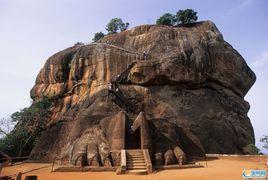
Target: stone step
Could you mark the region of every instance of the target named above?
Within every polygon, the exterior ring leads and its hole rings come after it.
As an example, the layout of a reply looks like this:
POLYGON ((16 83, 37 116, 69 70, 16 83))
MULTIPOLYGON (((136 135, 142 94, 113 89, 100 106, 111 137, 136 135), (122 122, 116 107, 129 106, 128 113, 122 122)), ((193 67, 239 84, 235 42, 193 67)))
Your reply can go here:
POLYGON ((126 156, 131 157, 143 157, 143 154, 126 154, 126 156))
POLYGON ((126 169, 129 170, 140 169, 147 170, 146 166, 127 166, 126 169))
POLYGON ((134 155, 128 155, 126 156, 131 158, 132 157, 143 157, 143 154, 138 155, 137 153, 137 155, 133 154, 134 155))
POLYGON ((125 166, 129 167, 146 167, 146 164, 144 163, 130 163, 125 166))
POLYGON ((127 170, 126 173, 129 174, 140 175, 144 175, 148 174, 147 171, 148 170, 127 170))
POLYGON ((138 162, 142 161, 145 162, 145 159, 141 157, 139 158, 127 158, 127 161, 133 161, 131 162, 135 161, 139 161, 138 162))
POLYGON ((146 166, 127 166, 127 168, 125 169, 130 170, 147 170, 146 166))
POLYGON ((129 152, 142 152, 142 150, 140 149, 129 149, 125 151, 129 152))
POLYGON ((128 159, 129 158, 142 157, 143 159, 143 155, 127 155, 128 159))
POLYGON ((127 156, 127 159, 144 159, 144 157, 142 156, 127 156))
POLYGON ((132 164, 130 163, 135 164, 145 164, 145 161, 126 161, 127 164, 132 164))
POLYGON ((142 164, 127 164, 127 167, 146 167, 146 164, 144 163, 142 164))
POLYGON ((142 153, 142 151, 140 150, 130 150, 132 151, 127 150, 126 152, 129 153, 142 153))
POLYGON ((134 154, 139 154, 140 155, 144 153, 141 152, 128 152, 126 153, 131 155, 134 154))
POLYGON ((138 159, 144 159, 144 157, 142 156, 130 156, 132 157, 128 156, 126 158, 131 160, 138 159))
POLYGON ((146 163, 144 162, 128 162, 125 164, 130 165, 146 165, 146 163))
POLYGON ((126 168, 130 173, 139 174, 147 174, 147 168, 146 163, 144 158, 143 153, 140 149, 131 149, 126 151, 126 168))
POLYGON ((137 160, 144 160, 144 158, 142 157, 133 157, 129 158, 129 157, 126 159, 132 161, 137 160))
POLYGON ((145 162, 144 158, 129 158, 128 157, 127 162, 145 162))
POLYGON ((129 159, 128 158, 127 163, 130 162, 138 162, 136 163, 144 162, 145 164, 145 160, 143 159, 129 159))
POLYGON ((143 155, 143 153, 139 152, 132 152, 130 153, 128 152, 125 154, 130 155, 143 155))
POLYGON ((128 149, 125 151, 130 152, 142 152, 142 150, 140 149, 128 149))

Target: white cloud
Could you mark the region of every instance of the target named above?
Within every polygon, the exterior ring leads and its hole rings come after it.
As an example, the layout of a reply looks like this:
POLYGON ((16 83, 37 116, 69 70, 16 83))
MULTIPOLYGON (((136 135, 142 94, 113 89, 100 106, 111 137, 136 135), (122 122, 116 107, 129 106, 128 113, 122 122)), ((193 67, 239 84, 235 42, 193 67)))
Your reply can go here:
POLYGON ((252 65, 253 67, 258 68, 262 67, 268 64, 268 50, 264 51, 263 54, 262 52, 260 56, 253 60, 252 65))

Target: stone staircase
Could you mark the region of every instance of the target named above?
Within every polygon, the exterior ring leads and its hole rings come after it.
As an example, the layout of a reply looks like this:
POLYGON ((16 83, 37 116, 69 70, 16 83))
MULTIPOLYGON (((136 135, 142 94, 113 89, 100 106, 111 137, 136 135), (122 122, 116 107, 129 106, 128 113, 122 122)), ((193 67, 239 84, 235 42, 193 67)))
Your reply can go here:
POLYGON ((111 99, 114 103, 122 109, 124 109, 126 112, 131 113, 135 113, 135 111, 133 107, 128 101, 126 97, 125 97, 123 93, 120 89, 118 83, 114 82, 112 82, 112 88, 109 92, 111 99))
POLYGON ((129 150, 126 150, 126 171, 127 173, 136 174, 147 174, 147 167, 145 159, 143 153, 141 149, 133 149, 129 150))
POLYGON ((127 82, 128 76, 132 68, 133 67, 138 63, 135 61, 130 64, 128 66, 115 80, 116 83, 121 84, 129 84, 128 80, 127 82))

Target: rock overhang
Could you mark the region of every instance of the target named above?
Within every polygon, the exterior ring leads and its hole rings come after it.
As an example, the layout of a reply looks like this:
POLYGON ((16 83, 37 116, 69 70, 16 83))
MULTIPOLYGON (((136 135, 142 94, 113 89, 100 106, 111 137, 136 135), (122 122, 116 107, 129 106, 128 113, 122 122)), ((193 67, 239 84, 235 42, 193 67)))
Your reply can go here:
MULTIPOLYGON (((242 99, 255 81, 256 77, 240 54, 224 41, 223 37, 213 22, 208 21, 195 24, 188 27, 177 27, 146 25, 136 27, 118 34, 108 35, 98 42, 81 46, 75 46, 62 51, 49 58, 37 77, 36 84, 31 92, 31 96, 35 101, 45 96, 56 97, 60 103, 53 105, 53 115, 51 121, 58 121, 64 116, 68 116, 75 121, 93 121, 97 123, 107 116, 118 113, 118 108, 106 98, 108 94, 108 83, 114 80, 117 75, 125 74, 120 88, 127 98, 139 111, 143 109, 148 118, 152 120, 158 129, 157 119, 162 118, 173 125, 166 125, 172 128, 174 124, 193 133, 201 142, 206 152, 218 151, 227 152, 242 152, 242 147, 254 142, 253 130, 246 114, 250 105, 242 99), (227 141, 226 129, 230 135, 235 136, 234 140, 221 147, 221 143, 227 141), (226 137, 217 138, 214 131, 206 129, 210 127, 224 133, 226 137), (206 143, 206 138, 213 138, 211 145, 206 143), (148 53, 148 59, 143 59, 143 52, 148 53), (199 105, 206 102, 205 108, 199 105), (219 124, 223 128, 218 128, 219 124)), ((71 141, 78 136, 66 135, 71 141)), ((59 140, 64 139, 59 135, 59 140)))

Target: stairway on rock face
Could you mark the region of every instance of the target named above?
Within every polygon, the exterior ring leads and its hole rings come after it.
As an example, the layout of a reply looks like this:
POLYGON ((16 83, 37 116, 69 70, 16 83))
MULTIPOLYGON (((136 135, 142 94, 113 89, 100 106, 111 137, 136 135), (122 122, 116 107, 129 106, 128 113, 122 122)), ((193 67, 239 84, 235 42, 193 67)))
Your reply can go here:
POLYGON ((134 113, 134 109, 130 103, 129 103, 127 99, 124 95, 122 91, 121 91, 119 87, 115 82, 112 87, 113 87, 112 90, 109 91, 110 96, 112 101, 122 109, 123 109, 127 112, 132 113, 134 113))
POLYGON ((147 174, 147 167, 143 153, 141 149, 129 149, 131 150, 126 150, 126 169, 128 173, 141 174, 147 174))
POLYGON ((137 117, 137 114, 129 112, 127 112, 127 116, 131 122, 132 124, 134 122, 137 117))
POLYGON ((121 84, 127 84, 130 82, 127 82, 128 76, 130 72, 130 71, 132 68, 133 67, 138 63, 136 62, 131 62, 133 63, 129 64, 127 68, 116 78, 115 82, 121 84))
POLYGON ((111 86, 109 92, 112 96, 112 101, 127 112, 129 112, 134 113, 134 109, 132 105, 128 102, 127 98, 126 98, 121 90, 120 91, 119 84, 126 84, 127 82, 127 77, 131 69, 137 62, 134 61, 129 65, 128 66, 120 75, 116 76, 115 80, 110 82, 111 84, 111 86))

